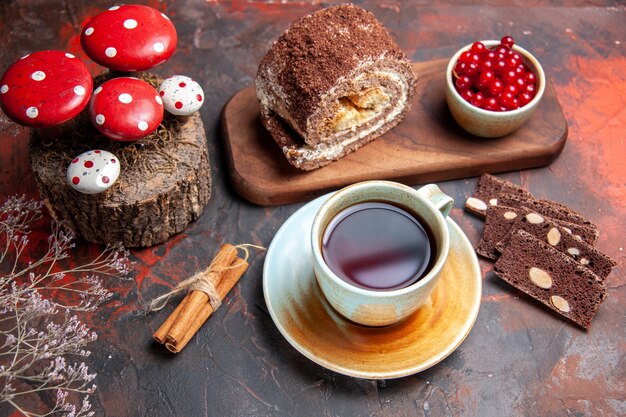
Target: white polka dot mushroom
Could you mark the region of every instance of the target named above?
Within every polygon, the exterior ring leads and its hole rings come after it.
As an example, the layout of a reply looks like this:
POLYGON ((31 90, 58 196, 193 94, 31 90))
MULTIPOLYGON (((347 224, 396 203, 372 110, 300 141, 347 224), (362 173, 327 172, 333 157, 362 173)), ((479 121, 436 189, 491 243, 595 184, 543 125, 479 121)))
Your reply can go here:
POLYGON ((40 128, 58 126, 77 116, 89 102, 93 86, 91 74, 84 64, 72 55, 62 51, 47 50, 32 53, 22 58, 10 66, 0 81, 0 108, 15 122, 26 126, 40 128))
POLYGON ((89 107, 90 118, 97 129, 106 136, 112 139, 120 141, 133 141, 147 136, 156 130, 163 118, 164 110, 162 101, 155 88, 145 81, 130 77, 119 77, 107 81, 97 88, 92 96, 89 107))
POLYGON ((181 116, 187 116, 199 110, 204 101, 204 93, 200 85, 189 77, 181 75, 175 75, 164 80, 159 87, 159 93, 162 98, 165 109, 170 113, 181 116))
POLYGON ((93 150, 82 153, 71 161, 68 167, 66 176, 69 185, 75 190, 85 194, 97 194, 105 191, 111 187, 118 179, 120 172, 120 165, 119 160, 113 153, 103 150, 93 150))
POLYGON ((113 70, 127 72, 147 70, 161 64, 171 57, 176 47, 177 41, 176 29, 172 23, 164 14, 153 8, 141 5, 122 5, 112 7, 92 18, 84 27, 81 34, 81 45, 89 57, 99 64, 113 70))

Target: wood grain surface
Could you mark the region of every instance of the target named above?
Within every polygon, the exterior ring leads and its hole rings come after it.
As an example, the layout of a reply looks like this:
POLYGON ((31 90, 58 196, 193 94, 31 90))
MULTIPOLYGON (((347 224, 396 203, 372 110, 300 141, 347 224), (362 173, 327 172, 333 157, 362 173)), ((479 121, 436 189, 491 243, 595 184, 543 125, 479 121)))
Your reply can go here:
MULTIPOLYGON (((175 300, 158 314, 141 315, 144 304, 207 265, 223 242, 269 245, 276 231, 303 203, 263 208, 242 199, 231 186, 220 127, 221 111, 230 97, 253 82, 259 61, 275 39, 296 19, 337 1, 135 0, 169 14, 178 31, 178 48, 170 60, 154 70, 161 75, 184 74, 194 77, 205 89, 205 104, 200 112, 206 129, 214 191, 202 216, 185 230, 159 246, 133 251, 134 281, 107 278, 104 285, 115 293, 113 299, 95 312, 81 316, 99 336, 89 347, 93 354, 86 359, 98 387, 92 399, 95 416, 127 417, 266 416, 292 417, 517 416, 616 416, 626 414, 625 304, 626 168, 626 53, 626 11, 622 0, 486 0, 443 1, 355 0, 376 15, 415 63, 448 58, 461 46, 478 39, 494 39, 510 33, 520 45, 538 57, 553 85, 569 127, 568 140, 560 156, 547 167, 507 172, 500 176, 523 186, 537 196, 564 202, 597 223, 601 233, 596 246, 619 262, 607 280, 607 296, 588 332, 578 329, 500 281, 492 272, 492 264, 481 259, 483 286, 480 312, 471 333, 458 349, 438 365, 415 375, 383 382, 341 376, 312 362, 291 347, 275 326, 264 303, 262 289, 263 251, 254 252, 245 276, 181 354, 173 356, 150 338, 179 300, 175 300)), ((9 0, 0 2, 0 72, 29 51, 61 48, 78 56, 95 75, 103 69, 87 59, 80 49, 79 32, 90 17, 114 4, 111 0, 9 0)), ((14 125, 0 112, 0 200, 16 193, 38 198, 34 176, 28 164, 28 130, 14 125)), ((456 200, 451 216, 476 245, 484 223, 462 211, 463 203, 476 184, 475 176, 437 184, 456 200)), ((97 246, 80 241, 70 262, 77 262, 99 251, 97 246)), ((32 242, 45 242, 49 226, 44 222, 29 235, 32 242)), ((0 404, 0 416, 19 417, 10 407, 0 404)), ((50 404, 53 398, 43 396, 38 401, 50 404)))
POLYGON ((528 123, 508 136, 495 139, 485 139, 471 135, 458 126, 449 111, 445 99, 445 71, 448 61, 444 59, 412 64, 418 76, 417 97, 406 117, 400 124, 377 140, 339 160, 317 170, 304 172, 290 165, 260 121, 260 111, 254 87, 248 87, 236 93, 225 105, 222 116, 222 127, 232 185, 245 199, 260 205, 276 205, 305 201, 324 192, 361 181, 377 179, 392 180, 411 185, 475 176, 486 172, 493 173, 537 167, 549 164, 561 153, 567 136, 567 124, 550 82, 547 87, 541 104, 528 123))

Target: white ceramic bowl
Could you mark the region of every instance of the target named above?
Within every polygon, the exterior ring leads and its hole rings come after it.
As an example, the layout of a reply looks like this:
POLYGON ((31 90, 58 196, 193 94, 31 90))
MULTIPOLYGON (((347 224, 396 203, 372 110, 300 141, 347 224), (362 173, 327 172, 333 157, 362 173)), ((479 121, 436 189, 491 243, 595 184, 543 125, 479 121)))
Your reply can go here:
MULTIPOLYGON (((523 107, 513 110, 502 112, 490 111, 479 108, 465 101, 456 90, 453 83, 452 71, 462 53, 470 49, 472 44, 465 46, 455 53, 449 62, 446 71, 446 99, 450 110, 454 118, 463 129, 474 135, 487 138, 491 138, 504 136, 518 129, 527 121, 538 106, 544 94, 546 83, 544 71, 537 59, 528 51, 516 44, 512 49, 522 55, 524 62, 537 77, 537 91, 535 97, 523 107)), ((481 41, 488 48, 499 45, 501 41, 495 40, 481 41)))

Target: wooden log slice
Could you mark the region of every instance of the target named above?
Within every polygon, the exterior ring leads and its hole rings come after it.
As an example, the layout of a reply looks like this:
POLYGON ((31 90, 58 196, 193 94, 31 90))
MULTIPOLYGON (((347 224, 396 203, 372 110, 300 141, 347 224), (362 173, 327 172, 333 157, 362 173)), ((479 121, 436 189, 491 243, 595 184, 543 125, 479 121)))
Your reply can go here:
POLYGON ((154 134, 139 141, 130 143, 112 141, 100 134, 91 124, 85 111, 75 121, 55 130, 32 130, 30 141, 30 162, 45 204, 54 218, 66 221, 69 226, 87 241, 108 244, 121 242, 128 247, 144 247, 157 244, 182 231, 192 221, 199 217, 209 199, 211 191, 210 166, 203 123, 197 112, 185 119, 167 116, 154 134), (66 170, 73 158, 86 151, 96 149, 108 150, 119 157, 121 170, 118 180, 111 188, 102 193, 93 195, 83 194, 71 188, 66 181, 66 170))

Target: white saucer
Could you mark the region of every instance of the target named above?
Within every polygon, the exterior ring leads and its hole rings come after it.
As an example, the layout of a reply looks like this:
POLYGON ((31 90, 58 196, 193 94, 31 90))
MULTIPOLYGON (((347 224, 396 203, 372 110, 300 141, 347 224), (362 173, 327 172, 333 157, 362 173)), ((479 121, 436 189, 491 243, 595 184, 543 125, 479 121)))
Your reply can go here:
POLYGON ((409 318, 398 324, 381 328, 362 327, 345 320, 330 307, 319 289, 312 269, 310 243, 310 230, 314 215, 322 203, 332 194, 327 194, 308 203, 292 215, 279 229, 269 247, 265 260, 263 275, 264 297, 270 314, 277 327, 290 344, 309 359, 326 368, 350 376, 373 379, 395 378, 413 374, 429 368, 450 355, 463 341, 473 326, 479 311, 482 287, 480 268, 472 245, 457 224, 451 218, 447 219, 451 236, 450 251, 441 279, 427 303, 409 318))

